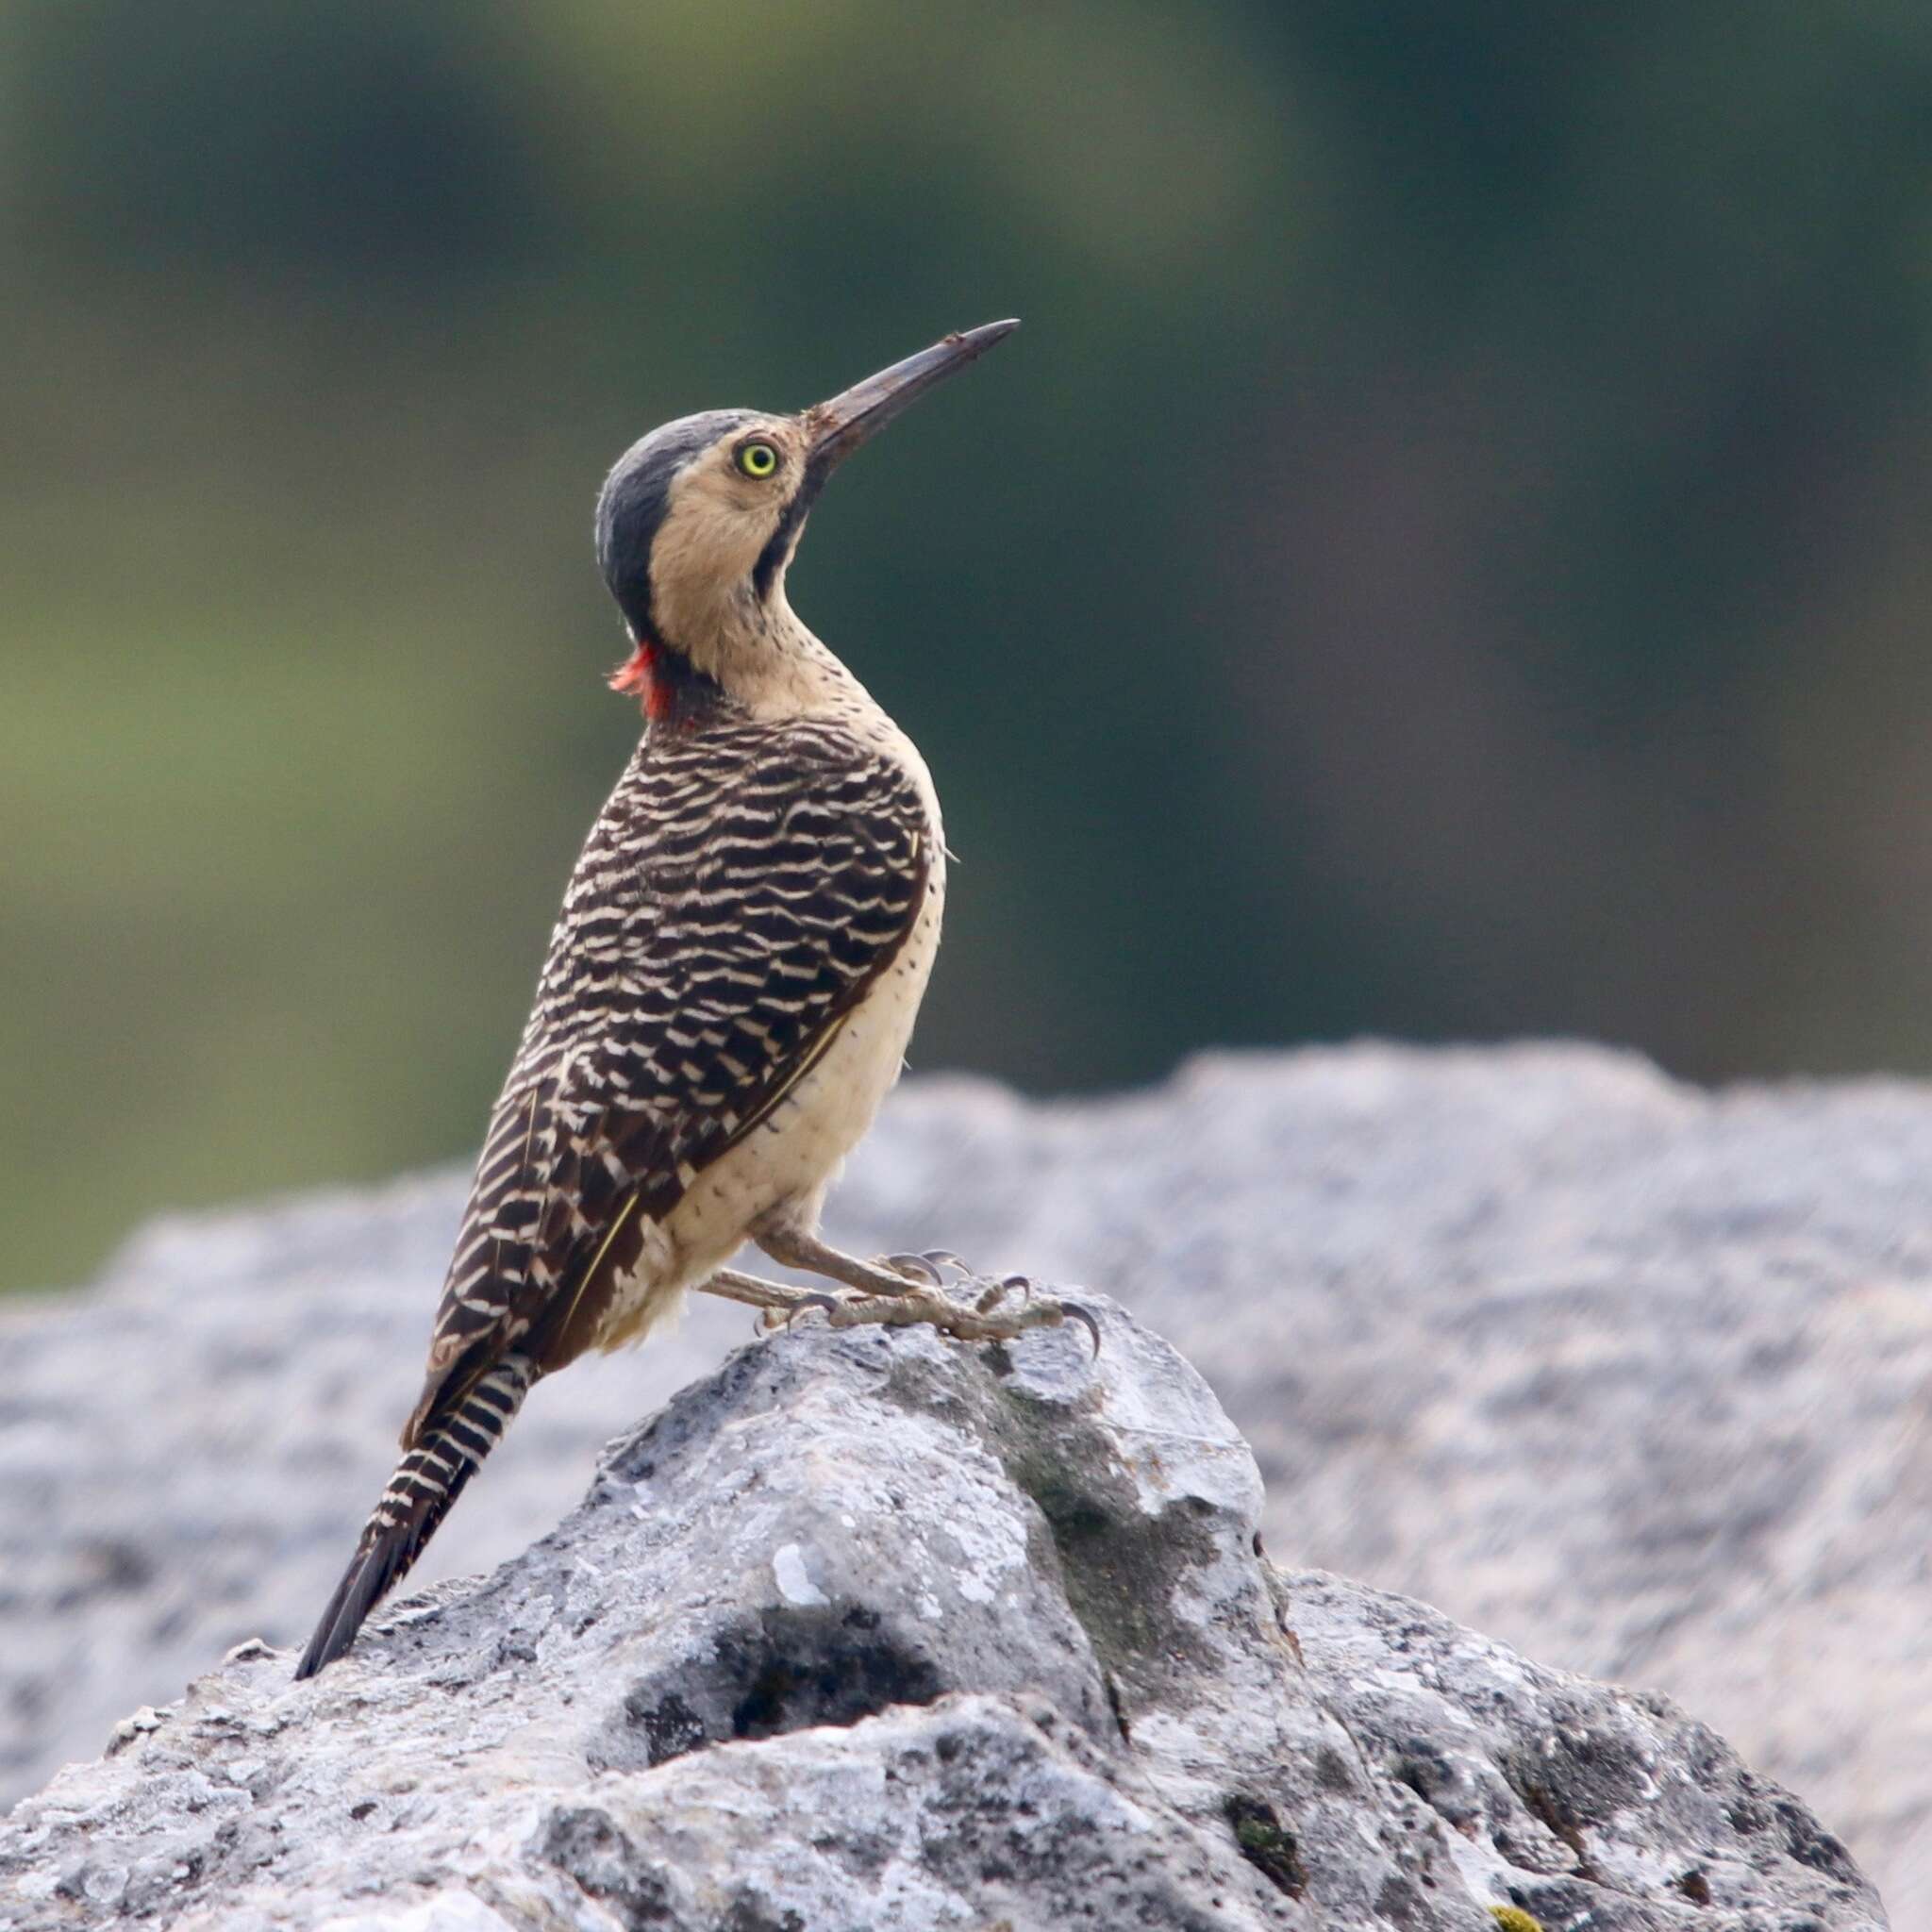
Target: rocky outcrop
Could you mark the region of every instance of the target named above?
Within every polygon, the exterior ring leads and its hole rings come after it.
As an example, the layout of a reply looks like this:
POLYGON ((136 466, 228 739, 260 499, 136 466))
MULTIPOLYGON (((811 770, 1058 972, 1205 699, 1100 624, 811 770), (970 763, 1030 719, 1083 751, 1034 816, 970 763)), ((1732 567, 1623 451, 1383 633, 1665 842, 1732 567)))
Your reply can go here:
MULTIPOLYGON (((1821 1810, 1877 1880, 1901 1927, 1932 1923, 1932 1091, 1883 1082, 1701 1093, 1630 1058, 1569 1047, 1437 1053, 1362 1048, 1204 1060, 1163 1088, 1108 1102, 1037 1107, 977 1082, 915 1081, 900 1091, 833 1198, 832 1232, 861 1253, 941 1243, 986 1266, 1102 1284, 1198 1365, 1254 1449, 1268 1486, 1262 1528, 1274 1553, 1417 1596, 1549 1663, 1665 1690, 1821 1810)), ((234 1642, 305 1635, 389 1466, 395 1426, 409 1406, 462 1188, 455 1175, 161 1224, 140 1238, 90 1293, 0 1306, 0 1801, 33 1790, 141 1704, 163 1705, 234 1642)), ((715 1365, 748 1332, 745 1311, 699 1300, 680 1332, 544 1385, 431 1548, 429 1583, 503 1562, 554 1525, 582 1493, 597 1443, 715 1365)))
POLYGON ((22 1928, 122 1923, 484 1932, 647 1926, 680 1932, 840 1932, 876 1927, 1331 1928, 1493 1932, 1496 1907, 1593 1932, 1851 1932, 1883 1924, 1875 1896, 1812 1815, 1671 1705, 1538 1667, 1420 1605, 1311 1571, 1276 1571, 1260 1552, 1261 1484, 1252 1456, 1202 1379, 1167 1345, 1104 1303, 1099 1354, 1079 1330, 1039 1331, 1012 1348, 967 1349, 921 1331, 830 1331, 813 1323, 741 1350, 608 1451, 580 1508, 497 1573, 407 1602, 316 1683, 293 1684, 289 1654, 247 1643, 175 1705, 126 1721, 103 1761, 73 1767, 16 1809, 0 1841, 0 1915, 22 1928))

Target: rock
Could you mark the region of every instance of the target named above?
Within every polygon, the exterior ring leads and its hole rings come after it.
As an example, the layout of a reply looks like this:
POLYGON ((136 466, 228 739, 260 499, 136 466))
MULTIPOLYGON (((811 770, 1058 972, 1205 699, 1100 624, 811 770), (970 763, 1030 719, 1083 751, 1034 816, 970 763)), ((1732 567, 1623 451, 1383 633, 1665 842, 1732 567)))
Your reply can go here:
MULTIPOLYGON (((1274 1552, 1413 1595, 1552 1664, 1663 1689, 1825 1812, 1878 1880, 1902 1925, 1932 1924, 1932 1091, 1874 1082, 1700 1093, 1627 1057, 1572 1047, 1428 1052, 1373 1047, 1198 1061, 1162 1089, 1104 1103, 1032 1107, 980 1082, 918 1081, 901 1090, 833 1198, 832 1233, 861 1253, 942 1243, 988 1268, 1103 1283, 1199 1365, 1255 1449, 1270 1490, 1262 1525, 1274 1552)), ((409 1403, 462 1191, 454 1175, 162 1224, 133 1243, 92 1293, 3 1306, 8 1379, 0 1398, 0 1794, 25 1793, 241 1641, 304 1637, 382 1479, 409 1403)), ((554 1524, 582 1491, 597 1442, 715 1364, 747 1331, 745 1312, 698 1299, 682 1332, 541 1386, 418 1573, 429 1583, 504 1561, 554 1524)))
POLYGON ((190 1926, 437 1932, 647 1926, 676 1932, 820 1932, 870 1927, 1320 1928, 1477 1932, 1512 1906, 1552 1932, 1791 1932, 1880 1927, 1877 1896, 1807 1811, 1671 1705, 1538 1667, 1417 1604, 1311 1571, 1277 1572, 1258 1551, 1262 1488, 1254 1459, 1204 1381, 1169 1346, 1102 1301, 1099 1356, 1077 1329, 1038 1332, 1011 1349, 967 1349, 921 1331, 799 1329, 742 1349, 608 1451, 580 1508, 491 1577, 446 1583, 377 1620, 350 1657, 310 1685, 291 1680, 291 1655, 246 1644, 166 1709, 138 1713, 101 1761, 72 1767, 15 1810, 0 1840, 0 1914, 18 1928, 100 1925, 124 1917, 190 1926))

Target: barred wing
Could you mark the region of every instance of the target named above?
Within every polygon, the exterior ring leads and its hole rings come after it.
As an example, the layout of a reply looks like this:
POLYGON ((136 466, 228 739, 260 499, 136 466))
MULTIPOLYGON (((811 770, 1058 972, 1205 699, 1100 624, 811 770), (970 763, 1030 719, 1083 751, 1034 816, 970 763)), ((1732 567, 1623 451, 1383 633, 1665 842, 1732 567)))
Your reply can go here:
POLYGON ((583 1348, 613 1281, 636 1260, 645 1223, 667 1216, 704 1170, 767 1118, 827 1047, 847 1014, 903 947, 925 898, 932 859, 925 809, 915 780, 896 762, 833 725, 813 721, 776 727, 743 724, 649 735, 591 832, 566 897, 524 1044, 492 1117, 438 1317, 424 1395, 403 1439, 407 1446, 511 1350, 553 1369, 583 1348))

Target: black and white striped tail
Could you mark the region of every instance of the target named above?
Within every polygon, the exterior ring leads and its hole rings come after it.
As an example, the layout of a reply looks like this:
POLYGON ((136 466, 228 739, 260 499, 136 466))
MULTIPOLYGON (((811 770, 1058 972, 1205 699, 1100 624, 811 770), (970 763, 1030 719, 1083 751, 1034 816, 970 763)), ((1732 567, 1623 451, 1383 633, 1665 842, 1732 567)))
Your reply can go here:
POLYGON ((427 1424, 417 1445, 404 1455, 363 1530, 356 1553, 321 1618, 297 1668, 296 1680, 310 1677, 348 1650, 366 1618, 414 1562, 476 1468, 497 1443, 535 1378, 530 1362, 523 1357, 510 1357, 485 1375, 450 1412, 427 1424))

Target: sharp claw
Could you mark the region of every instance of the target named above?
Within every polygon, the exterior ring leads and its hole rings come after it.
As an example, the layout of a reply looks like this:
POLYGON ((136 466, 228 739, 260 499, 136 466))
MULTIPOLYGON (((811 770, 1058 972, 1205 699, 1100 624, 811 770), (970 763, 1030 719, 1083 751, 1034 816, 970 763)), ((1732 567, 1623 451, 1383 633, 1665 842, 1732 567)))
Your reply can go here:
POLYGON ((883 1257, 880 1265, 909 1279, 922 1280, 934 1287, 941 1286, 943 1279, 931 1257, 920 1254, 899 1253, 883 1257))
POLYGON ((934 1249, 923 1253, 921 1258, 935 1268, 952 1267, 969 1278, 973 1271, 958 1255, 946 1250, 934 1249))
POLYGON ((1089 1308, 1076 1303, 1062 1301, 1059 1305, 1064 1316, 1080 1322, 1088 1328, 1093 1342, 1093 1359, 1097 1359, 1101 1347, 1101 1330, 1096 1317, 1089 1308))

